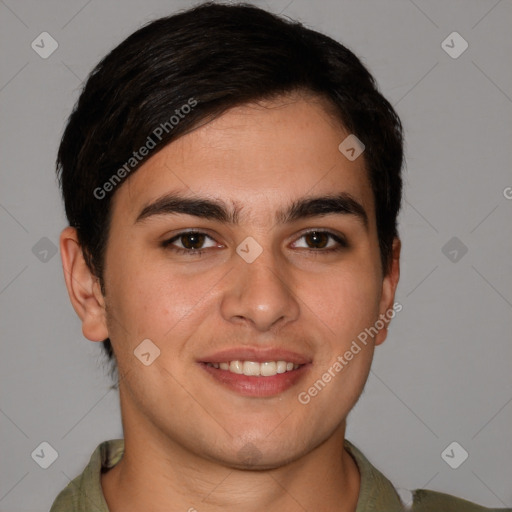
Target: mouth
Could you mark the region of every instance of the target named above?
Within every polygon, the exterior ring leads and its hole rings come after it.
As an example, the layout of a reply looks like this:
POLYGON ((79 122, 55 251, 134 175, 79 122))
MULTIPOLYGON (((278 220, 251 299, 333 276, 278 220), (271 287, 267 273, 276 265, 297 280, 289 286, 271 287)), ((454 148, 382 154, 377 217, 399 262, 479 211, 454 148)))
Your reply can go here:
POLYGON ((267 377, 292 371, 298 369, 301 365, 286 361, 267 361, 263 362, 234 360, 229 362, 212 363, 210 362, 206 363, 207 366, 240 375, 250 376, 267 377))
POLYGON ((310 359, 294 353, 281 351, 262 351, 245 349, 228 351, 221 353, 215 354, 199 362, 200 366, 220 385, 240 395, 251 397, 270 397, 278 395, 295 385, 303 378, 312 365, 310 359))

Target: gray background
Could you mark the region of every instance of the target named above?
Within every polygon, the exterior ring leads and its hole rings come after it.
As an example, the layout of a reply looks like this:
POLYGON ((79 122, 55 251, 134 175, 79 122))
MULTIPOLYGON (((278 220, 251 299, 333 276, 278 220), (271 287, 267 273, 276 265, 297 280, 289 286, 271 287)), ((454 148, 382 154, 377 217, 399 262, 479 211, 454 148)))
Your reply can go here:
MULTIPOLYGON (((297 19, 340 40, 361 57, 401 116, 406 132, 405 200, 399 223, 403 242, 402 273, 397 295, 404 308, 393 321, 387 342, 376 350, 374 366, 362 398, 349 418, 347 435, 396 486, 403 489, 428 488, 454 494, 490 507, 512 507, 512 379, 510 370, 512 351, 512 199, 512 172, 512 66, 512 4, 510 0, 421 1, 417 0, 312 1, 268 0, 254 3, 297 19), (451 469, 440 454, 452 441, 457 441, 470 455, 458 469, 451 469), (440 43, 455 30, 470 44, 465 53, 454 59, 445 52, 440 43), (455 235, 457 255, 442 248, 455 235), (462 244, 469 250, 460 259, 462 244)), ((111 390, 99 345, 86 341, 65 289, 59 255, 50 252, 66 222, 54 174, 56 151, 65 122, 78 95, 81 83, 100 58, 143 23, 196 2, 160 0, 130 1, 46 1, 0 0, 1 73, 0 86, 2 175, 0 193, 1 264, 0 295, 2 341, 0 422, 1 442, 0 511, 47 511, 58 492, 84 468, 99 442, 122 436, 117 392, 111 390), (42 59, 30 45, 43 30, 50 33, 60 46, 48 59, 42 59), (51 444, 60 456, 44 471, 30 456, 43 440, 51 444)))

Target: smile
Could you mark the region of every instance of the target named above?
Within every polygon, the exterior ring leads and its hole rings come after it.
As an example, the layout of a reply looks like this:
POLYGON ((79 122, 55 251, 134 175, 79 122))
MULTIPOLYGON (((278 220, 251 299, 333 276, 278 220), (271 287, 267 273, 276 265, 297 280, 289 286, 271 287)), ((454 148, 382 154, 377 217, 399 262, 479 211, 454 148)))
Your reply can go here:
POLYGON ((248 376, 268 377, 292 371, 298 369, 300 365, 285 361, 270 361, 262 362, 233 360, 229 362, 213 363, 207 363, 207 366, 226 371, 236 374, 248 376))

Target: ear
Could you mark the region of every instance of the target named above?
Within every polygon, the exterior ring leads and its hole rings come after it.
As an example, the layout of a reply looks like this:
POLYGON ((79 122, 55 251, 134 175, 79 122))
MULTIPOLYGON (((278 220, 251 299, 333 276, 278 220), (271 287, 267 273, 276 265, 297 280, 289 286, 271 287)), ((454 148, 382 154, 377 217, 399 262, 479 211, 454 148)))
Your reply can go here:
POLYGON ((387 336, 389 321, 394 317, 396 312, 402 309, 401 305, 394 306, 394 302, 395 294, 399 279, 400 271, 400 261, 401 241, 396 236, 393 241, 392 250, 392 256, 390 264, 389 272, 384 276, 382 284, 382 293, 379 308, 379 317, 385 325, 378 333, 375 338, 375 346, 379 345, 384 342, 387 336))
POLYGON ((81 247, 78 241, 76 229, 68 226, 62 232, 60 236, 60 249, 65 281, 72 306, 82 321, 82 331, 84 336, 91 341, 102 341, 109 337, 106 320, 105 303, 98 278, 90 270, 85 261, 81 247))

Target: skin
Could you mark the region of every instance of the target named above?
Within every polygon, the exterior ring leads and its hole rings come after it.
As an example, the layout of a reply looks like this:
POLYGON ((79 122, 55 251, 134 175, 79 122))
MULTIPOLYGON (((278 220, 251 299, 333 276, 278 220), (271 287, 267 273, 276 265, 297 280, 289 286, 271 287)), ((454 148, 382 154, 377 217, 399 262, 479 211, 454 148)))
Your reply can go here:
MULTIPOLYGON (((326 111, 319 99, 293 96, 235 108, 160 150, 116 190, 105 263, 105 296, 85 263, 73 228, 66 228, 61 235, 61 252, 67 287, 73 305, 82 322, 84 337, 96 342, 110 337, 118 360, 125 453, 120 463, 101 477, 104 494, 111 511, 153 510, 241 511, 356 510, 361 478, 354 460, 343 448, 347 415, 360 397, 369 372, 375 346, 386 340, 385 327, 305 406, 296 399, 300 392, 307 390, 350 346, 356 336, 392 307, 399 276, 400 241, 395 239, 390 271, 384 276, 381 268, 373 197, 362 156, 351 162, 337 148, 348 133, 326 111), (310 369, 298 383, 276 396, 263 398, 242 396, 216 382, 196 361, 209 352, 238 346, 276 347, 297 351, 313 360, 310 369), (238 226, 181 214, 157 215, 135 223, 142 208, 165 193, 178 190, 189 196, 208 196, 241 206, 238 226), (368 228, 354 215, 331 214, 278 225, 273 214, 300 197, 348 191, 368 213, 368 228), (204 255, 180 255, 160 243, 191 227, 207 233, 204 255), (302 232, 315 228, 345 235, 350 247, 329 254, 302 232), (162 351, 152 365, 144 366, 132 352, 147 337, 162 351), (236 253, 236 247, 250 235, 264 250, 250 265, 236 253), (255 453, 253 463, 245 466, 240 453, 255 453)), ((176 239, 174 246, 182 248, 188 239, 176 239)), ((330 238, 325 241, 330 247, 338 245, 330 238)))

